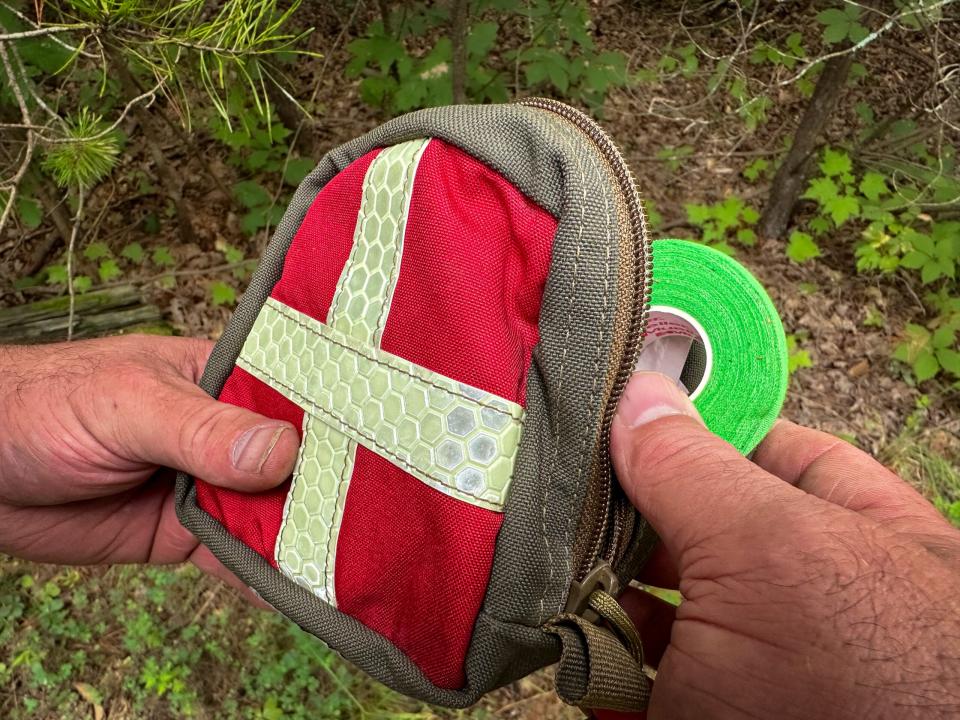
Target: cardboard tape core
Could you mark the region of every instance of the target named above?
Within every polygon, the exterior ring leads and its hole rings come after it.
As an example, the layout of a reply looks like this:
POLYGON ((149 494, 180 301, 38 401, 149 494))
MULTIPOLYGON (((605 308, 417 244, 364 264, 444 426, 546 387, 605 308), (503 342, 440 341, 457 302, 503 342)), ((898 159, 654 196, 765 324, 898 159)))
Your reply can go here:
POLYGON ((651 306, 643 349, 634 370, 659 372, 675 380, 693 400, 703 390, 709 378, 713 362, 713 350, 708 336, 698 321, 687 313, 679 309, 661 305, 651 306))

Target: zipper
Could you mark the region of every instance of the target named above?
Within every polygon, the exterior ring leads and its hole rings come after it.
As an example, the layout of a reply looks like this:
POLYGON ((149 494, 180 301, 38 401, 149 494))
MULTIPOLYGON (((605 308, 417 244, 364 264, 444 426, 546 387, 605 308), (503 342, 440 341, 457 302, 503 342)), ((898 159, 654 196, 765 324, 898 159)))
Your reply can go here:
POLYGON ((604 500, 592 521, 591 545, 575 571, 566 611, 581 614, 587 610, 588 599, 594 590, 601 590, 615 596, 620 590, 614 572, 622 538, 624 521, 629 503, 623 495, 615 493, 613 472, 609 458, 610 430, 620 396, 635 367, 647 328, 651 290, 652 256, 645 215, 633 175, 617 146, 599 124, 582 112, 564 103, 548 98, 529 98, 518 101, 519 105, 537 108, 553 113, 572 125, 592 142, 614 176, 629 218, 633 257, 633 301, 626 329, 623 354, 619 361, 610 394, 602 416, 599 451, 602 465, 600 480, 604 500))

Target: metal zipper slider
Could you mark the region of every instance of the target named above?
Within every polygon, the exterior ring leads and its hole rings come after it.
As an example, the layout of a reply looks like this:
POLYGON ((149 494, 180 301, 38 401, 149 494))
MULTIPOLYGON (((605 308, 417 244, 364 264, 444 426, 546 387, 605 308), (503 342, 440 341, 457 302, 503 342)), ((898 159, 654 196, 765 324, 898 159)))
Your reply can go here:
POLYGON ((591 623, 597 623, 600 619, 600 615, 590 608, 590 598, 594 591, 600 590, 615 598, 620 592, 620 583, 609 562, 604 560, 597 563, 581 581, 574 580, 571 584, 565 608, 565 612, 579 615, 591 623))

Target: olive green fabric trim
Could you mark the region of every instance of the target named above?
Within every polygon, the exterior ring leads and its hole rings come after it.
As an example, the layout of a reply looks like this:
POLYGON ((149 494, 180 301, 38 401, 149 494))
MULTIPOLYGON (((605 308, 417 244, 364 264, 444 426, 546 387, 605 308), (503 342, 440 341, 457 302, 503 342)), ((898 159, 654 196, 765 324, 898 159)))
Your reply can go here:
POLYGON ((613 312, 602 312, 604 295, 613 308, 622 304, 620 254, 616 239, 624 229, 605 167, 588 141, 536 109, 513 105, 438 107, 400 117, 328 153, 299 187, 227 329, 216 344, 200 384, 216 398, 228 378, 250 329, 280 275, 287 251, 317 193, 340 171, 372 149, 431 136, 450 142, 498 172, 559 221, 539 324, 541 343, 535 348, 526 386, 526 418, 487 593, 465 663, 467 682, 463 689, 438 688, 394 645, 285 577, 197 505, 192 478, 181 473, 177 482, 177 510, 182 522, 204 542, 226 566, 256 588, 267 601, 371 675, 399 691, 432 703, 461 707, 475 702, 483 693, 558 659, 560 641, 538 627, 564 604, 572 573, 570 553, 584 494, 582 466, 593 462, 589 447, 597 435, 606 398, 597 389, 596 372, 611 361, 613 312))
POLYGON ((545 631, 558 637, 562 644, 562 652, 555 678, 555 688, 562 701, 585 710, 606 709, 624 712, 641 712, 648 707, 651 689, 650 679, 642 672, 642 666, 610 631, 586 621, 580 616, 566 614, 557 617, 545 626, 545 631))
MULTIPOLYGON (((365 344, 379 345, 399 273, 407 218, 417 167, 429 140, 420 139, 389 147, 377 155, 366 172, 361 190, 361 202, 350 254, 342 271, 326 318, 331 330, 365 344)), ((336 550, 348 488, 354 467, 357 436, 343 432, 343 426, 317 415, 305 419, 303 439, 276 543, 275 557, 282 572, 329 603, 336 605, 335 578, 336 550)), ((237 364, 310 412, 318 392, 296 381, 305 378, 300 366, 316 371, 317 365, 308 362, 311 338, 303 336, 304 327, 325 326, 270 299, 261 311, 237 364)), ((344 396, 342 385, 324 397, 344 396)), ((341 376, 346 383, 356 375, 341 376)), ((323 368, 339 373, 328 365, 323 368)))
MULTIPOLYGON (((509 489, 525 411, 520 406, 485 391, 458 382, 379 349, 361 344, 342 332, 294 310, 271 298, 265 303, 236 364, 270 386, 343 435, 392 461, 427 485, 464 502, 497 511, 502 510, 509 489)), ((336 489, 336 483, 326 485, 330 493, 336 489)))

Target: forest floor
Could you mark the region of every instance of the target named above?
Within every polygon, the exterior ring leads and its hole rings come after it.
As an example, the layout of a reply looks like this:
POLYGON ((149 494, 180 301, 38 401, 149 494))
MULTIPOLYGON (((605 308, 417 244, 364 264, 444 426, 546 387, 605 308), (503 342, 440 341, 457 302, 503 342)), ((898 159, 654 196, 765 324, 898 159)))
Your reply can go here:
MULTIPOLYGON (((548 673, 540 673, 491 695, 472 711, 435 711, 389 693, 278 618, 246 607, 229 589, 189 568, 112 568, 74 569, 34 565, 0 557, 0 717, 166 718, 184 716, 233 718, 423 717, 574 718, 580 715, 553 699, 548 673)), ((930 382, 924 395, 906 380, 889 353, 905 324, 923 315, 915 290, 900 278, 856 274, 852 238, 840 232, 810 264, 798 265, 786 258, 783 242, 762 239, 753 247, 738 248, 737 259, 750 268, 767 288, 789 332, 813 362, 792 375, 783 416, 837 435, 876 455, 926 492, 937 483, 955 482, 960 461, 960 408, 955 392, 930 382)), ((642 193, 659 215, 657 237, 696 237, 687 222, 683 204, 713 202, 735 195, 760 208, 769 189, 768 182, 749 183, 741 172, 755 157, 774 157, 796 123, 804 101, 790 96, 775 104, 769 120, 749 135, 738 119, 706 99, 702 81, 679 78, 668 87, 648 84, 611 92, 603 121, 634 169, 642 193), (661 149, 693 146, 694 150, 675 163, 663 159, 661 149)), ((127 268, 122 280, 142 285, 179 334, 218 338, 229 318, 231 307, 213 304, 208 286, 215 279, 243 286, 228 270, 208 274, 204 269, 224 265, 224 243, 256 258, 265 246, 265 234, 245 235, 230 199, 208 182, 204 165, 230 185, 247 177, 229 163, 226 147, 199 131, 189 151, 171 132, 168 155, 182 176, 197 235, 196 245, 182 244, 158 194, 134 192, 138 179, 152 171, 147 148, 132 142, 114 176, 91 194, 90 207, 99 222, 89 235, 117 249, 132 241, 169 247, 175 261, 173 286, 147 280, 157 269, 127 268), (143 221, 149 217, 162 220, 146 234, 143 221)), ((316 97, 310 108, 318 119, 311 138, 315 156, 374 127, 384 116, 361 102, 354 84, 344 84, 345 36, 363 26, 363 17, 341 34, 347 18, 315 5, 313 49, 325 51, 325 59, 300 62, 291 80, 300 98, 316 97)), ((597 10, 597 35, 602 45, 626 51, 634 69, 657 65, 665 42, 652 31, 658 19, 640 15, 639 4, 612 4, 597 10)), ((0 305, 16 305, 34 297, 8 288, 32 262, 31 244, 25 241, 1 258, 0 305)), ((897 101, 881 79, 867 87, 852 87, 844 108, 867 95, 878 112, 897 101)), ((842 109, 826 132, 842 137, 852 118, 842 109)))

